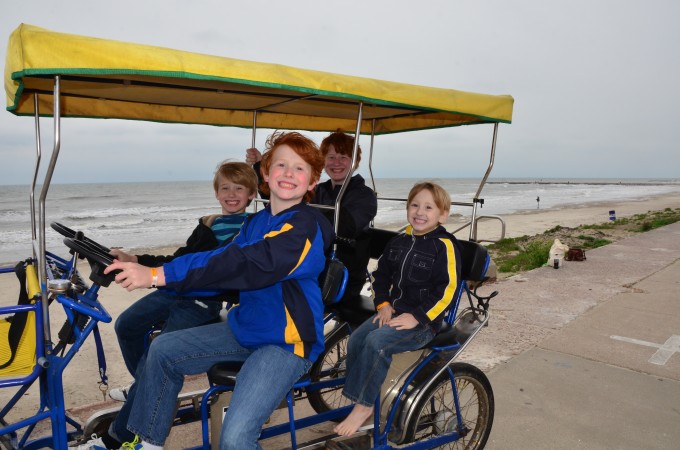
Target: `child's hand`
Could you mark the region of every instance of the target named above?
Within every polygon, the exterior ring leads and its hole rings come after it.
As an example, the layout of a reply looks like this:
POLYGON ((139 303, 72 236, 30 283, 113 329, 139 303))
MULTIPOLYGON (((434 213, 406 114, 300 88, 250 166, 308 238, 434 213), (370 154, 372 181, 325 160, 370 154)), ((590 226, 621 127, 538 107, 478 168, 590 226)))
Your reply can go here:
POLYGON ((403 313, 389 321, 388 325, 397 329, 398 330, 406 330, 415 328, 418 324, 418 322, 412 314, 408 313, 403 313))
MULTIPOLYGON (((152 275, 151 268, 134 263, 117 261, 115 259, 113 263, 106 267, 103 274, 107 274, 115 270, 119 270, 122 271, 115 276, 115 282, 124 288, 129 291, 140 288, 146 288, 151 287, 153 279, 152 275)), ((158 268, 159 280, 161 279, 162 268, 158 268)), ((164 277, 162 279, 164 282, 164 277)))
POLYGON ((110 252, 110 254, 120 261, 123 262, 130 262, 137 263, 138 261, 137 257, 138 256, 129 254, 117 248, 112 248, 110 252))
POLYGON ((258 162, 262 159, 262 155, 260 151, 256 148, 250 148, 246 150, 246 163, 252 165, 258 162))
POLYGON ((379 327, 387 325, 392 318, 393 314, 394 314, 394 310, 391 305, 387 304, 379 309, 376 314, 376 316, 373 320, 373 324, 374 323, 378 322, 379 327))

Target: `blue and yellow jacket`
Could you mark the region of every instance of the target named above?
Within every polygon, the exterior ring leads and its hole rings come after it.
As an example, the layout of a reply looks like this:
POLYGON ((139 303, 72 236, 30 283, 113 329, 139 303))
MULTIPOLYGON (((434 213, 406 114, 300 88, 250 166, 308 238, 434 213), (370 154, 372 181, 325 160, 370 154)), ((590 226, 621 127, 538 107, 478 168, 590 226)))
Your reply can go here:
POLYGON ((398 314, 411 313, 420 324, 430 326, 436 333, 440 329, 445 312, 457 302, 460 295, 460 277, 461 273, 459 252, 456 238, 440 226, 425 235, 414 235, 410 226, 404 232, 389 241, 378 263, 377 269, 372 273, 372 281, 373 299, 376 306, 388 301, 398 314))
POLYGON ((319 276, 325 265, 326 253, 333 239, 332 227, 319 211, 305 204, 299 204, 272 216, 269 206, 246 219, 239 233, 229 245, 211 251, 181 256, 163 266, 167 286, 179 292, 203 290, 240 290, 240 304, 230 310, 227 320, 238 342, 244 347, 254 349, 264 345, 278 345, 301 357, 314 361, 324 348, 323 327, 323 306, 319 284, 319 276))

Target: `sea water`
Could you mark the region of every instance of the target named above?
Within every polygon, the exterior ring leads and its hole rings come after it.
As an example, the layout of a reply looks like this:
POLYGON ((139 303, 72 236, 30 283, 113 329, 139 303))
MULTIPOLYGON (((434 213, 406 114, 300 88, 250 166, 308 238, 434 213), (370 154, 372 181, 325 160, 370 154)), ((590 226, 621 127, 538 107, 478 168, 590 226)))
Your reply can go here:
MULTIPOLYGON (((58 222, 72 229, 83 231, 86 236, 110 247, 115 246, 127 249, 182 245, 195 227, 200 216, 220 212, 210 180, 190 182, 117 183, 87 184, 54 184, 48 189, 46 205, 47 248, 62 257, 69 252, 62 243, 63 237, 49 228, 49 223, 58 222)), ((478 214, 491 215, 502 215, 525 210, 558 208, 570 205, 645 198, 680 191, 680 180, 631 180, 493 179, 485 185, 479 197, 485 200, 478 214)), ((19 261, 31 255, 30 191, 28 186, 0 186, 0 263, 19 261)), ((480 179, 434 179, 450 192, 453 202, 470 203, 479 189, 480 179)), ((377 179, 374 185, 379 198, 404 199, 412 185, 420 179, 377 179)), ((404 205, 402 201, 380 200, 375 226, 404 222, 404 205)), ((464 206, 454 206, 451 213, 469 216, 472 208, 464 206)), ((35 193, 37 211, 40 192, 39 186, 35 193)))

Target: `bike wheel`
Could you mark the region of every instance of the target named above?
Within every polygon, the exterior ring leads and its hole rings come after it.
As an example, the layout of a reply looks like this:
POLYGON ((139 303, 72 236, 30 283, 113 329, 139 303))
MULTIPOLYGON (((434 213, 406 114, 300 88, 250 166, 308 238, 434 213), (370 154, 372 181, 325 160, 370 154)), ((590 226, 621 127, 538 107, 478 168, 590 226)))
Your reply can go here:
MULTIPOLYGON (((322 354, 318 358, 310 370, 310 376, 312 383, 329 379, 333 379, 340 378, 345 376, 345 363, 347 352, 347 345, 349 337, 349 328, 346 324, 342 324, 339 329, 333 331, 327 339, 325 343, 325 348, 322 354)), ((348 405, 352 402, 342 395, 342 385, 320 389, 308 392, 308 399, 310 404, 317 413, 320 413, 348 405)))
MULTIPOLYGON (((483 449, 489 437, 494 417, 494 400, 493 393, 489 380, 481 370, 474 366, 464 363, 453 363, 448 366, 454 372, 455 385, 458 395, 463 428, 460 439, 437 447, 438 449, 475 450, 483 449)), ((443 373, 414 407, 414 412, 407 425, 406 442, 420 441, 457 430, 458 424, 454 402, 452 387, 448 373, 443 373)))

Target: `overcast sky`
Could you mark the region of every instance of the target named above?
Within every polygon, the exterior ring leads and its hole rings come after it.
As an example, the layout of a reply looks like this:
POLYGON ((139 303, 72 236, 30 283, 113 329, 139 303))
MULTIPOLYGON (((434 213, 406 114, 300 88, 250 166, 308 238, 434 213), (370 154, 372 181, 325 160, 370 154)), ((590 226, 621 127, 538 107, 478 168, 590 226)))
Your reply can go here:
MULTIPOLYGON (((500 126, 493 177, 537 177, 680 178, 680 141, 676 116, 680 102, 680 3, 676 0, 579 0, 575 1, 539 0, 434 1, 372 0, 333 2, 304 0, 231 2, 226 0, 100 1, 71 0, 64 2, 26 0, 12 3, 0 16, 1 56, 4 63, 7 37, 22 22, 56 31, 379 79, 492 94, 511 94, 515 100, 513 124, 500 126)), ((62 149, 52 182, 94 182, 210 179, 216 164, 225 158, 242 159, 251 139, 249 131, 239 129, 108 120, 62 120, 62 149)), ((375 141, 374 174, 378 177, 482 177, 488 163, 493 127, 484 125, 379 137, 375 141)), ((33 119, 1 111, 0 116, 0 184, 29 184, 35 156, 33 119)), ((43 159, 51 153, 52 122, 42 119, 43 159)), ((257 134, 260 147, 270 129, 257 134)), ((362 139, 362 147, 368 148, 368 138, 362 139)))

